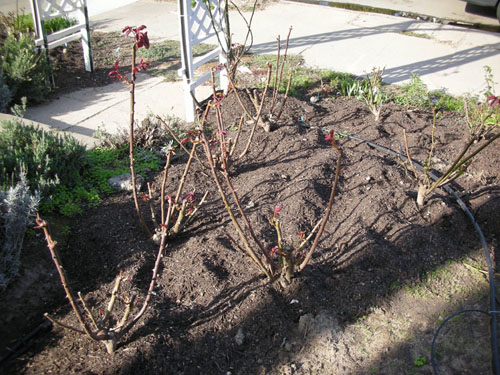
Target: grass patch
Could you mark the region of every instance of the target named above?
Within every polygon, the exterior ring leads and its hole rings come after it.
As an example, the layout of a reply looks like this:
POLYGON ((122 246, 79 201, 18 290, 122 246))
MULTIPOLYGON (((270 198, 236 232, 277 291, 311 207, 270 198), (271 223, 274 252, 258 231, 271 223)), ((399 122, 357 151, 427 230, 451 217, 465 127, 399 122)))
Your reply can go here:
MULTIPOLYGON (((151 68, 147 71, 154 76, 163 76, 166 81, 173 81, 178 80, 177 69, 180 69, 180 60, 179 56, 181 55, 180 45, 179 41, 167 40, 157 44, 152 44, 149 49, 142 49, 138 50, 138 56, 150 60, 151 68)), ((193 57, 201 56, 214 49, 217 46, 203 43, 193 46, 193 57)))
MULTIPOLYGON (((302 56, 291 54, 287 58, 283 71, 283 82, 280 88, 280 93, 284 93, 291 73, 292 79, 289 95, 295 97, 302 97, 317 94, 324 96, 355 96, 359 89, 363 84, 363 80, 351 74, 319 69, 315 69, 304 66, 304 60, 302 56)), ((247 67, 253 72, 252 76, 246 76, 241 74, 237 77, 243 81, 246 86, 264 87, 265 83, 264 81, 267 70, 267 63, 273 64, 273 71, 271 81, 271 87, 273 87, 274 79, 276 72, 276 59, 275 55, 266 54, 268 55, 247 55, 243 60, 241 64, 247 67)))

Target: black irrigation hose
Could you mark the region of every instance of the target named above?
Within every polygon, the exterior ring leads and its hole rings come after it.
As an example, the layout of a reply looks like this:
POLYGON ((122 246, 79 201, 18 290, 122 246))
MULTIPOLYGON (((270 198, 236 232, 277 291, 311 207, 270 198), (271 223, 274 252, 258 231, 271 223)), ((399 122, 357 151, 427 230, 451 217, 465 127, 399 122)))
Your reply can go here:
MULTIPOLYGON (((486 314, 491 317, 491 342, 494 370, 496 375, 500 375, 500 363, 498 351, 497 322, 497 314, 500 314, 496 310, 494 273, 489 249, 484 236, 478 224, 473 215, 466 205, 451 187, 443 184, 442 188, 454 198, 469 218, 473 225, 479 237, 484 250, 488 268, 489 283, 490 289, 490 301, 491 311, 487 312, 482 310, 464 310, 454 314, 449 317, 443 322, 434 335, 431 352, 431 359, 434 373, 438 374, 437 364, 435 362, 435 344, 438 335, 441 329, 449 320, 458 315, 470 312, 478 312, 486 314)), ((409 161, 407 157, 402 154, 385 147, 363 139, 358 137, 335 131, 336 135, 368 144, 369 146, 404 160, 409 161)), ((425 170, 423 166, 412 160, 413 164, 422 171, 425 170)), ((428 174, 435 182, 439 177, 432 173, 428 174)))
MULTIPOLYGON (((499 311, 490 311, 490 312, 482 310, 476 309, 470 309, 466 310, 463 310, 455 313, 447 317, 441 324, 438 328, 433 338, 431 349, 431 361, 434 373, 438 375, 438 369, 435 358, 435 345, 439 334, 441 330, 449 321, 457 316, 462 315, 468 313, 479 313, 487 315, 492 318, 492 322, 496 320, 496 315, 500 313, 499 311)), ((498 351, 492 348, 493 352, 494 362, 498 359, 498 351), (496 352, 496 358, 494 357, 496 352)), ((498 374, 498 368, 499 367, 495 368, 495 373, 498 374)), ((493 348, 493 342, 492 345, 493 348)))
MULTIPOLYGON (((484 250, 488 268, 488 274, 490 290, 490 301, 491 311, 475 310, 464 310, 456 313, 445 319, 436 332, 433 338, 431 353, 431 360, 434 373, 438 375, 438 369, 435 360, 435 343, 439 333, 443 326, 454 317, 461 314, 473 312, 482 313, 491 316, 491 342, 494 370, 495 375, 500 375, 500 363, 498 349, 497 324, 497 316, 500 312, 496 310, 494 274, 490 252, 484 236, 478 224, 473 215, 466 205, 451 187, 443 184, 442 188, 454 198, 462 210, 466 213, 473 225, 479 237, 484 250)), ((395 151, 367 140, 341 132, 335 131, 335 135, 364 143, 374 148, 406 161, 409 161, 408 157, 395 151)), ((420 164, 412 160, 413 164, 422 171, 426 169, 420 164)), ((432 173, 428 174, 435 182, 439 177, 432 173)), ((310 128, 316 128, 303 124, 299 124, 299 126, 310 128)))
POLYGON ((21 350, 23 346, 25 346, 28 342, 30 340, 40 332, 43 331, 48 330, 52 327, 52 323, 50 321, 46 320, 37 327, 32 331, 16 342, 12 348, 7 347, 4 352, 0 358, 0 364, 12 356, 17 356, 21 350))

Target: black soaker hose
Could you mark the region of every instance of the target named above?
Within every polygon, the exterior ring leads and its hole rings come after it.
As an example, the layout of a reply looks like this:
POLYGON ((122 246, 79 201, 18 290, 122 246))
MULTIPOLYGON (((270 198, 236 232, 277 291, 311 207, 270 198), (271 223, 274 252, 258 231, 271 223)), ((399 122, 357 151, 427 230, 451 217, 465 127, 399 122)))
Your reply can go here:
MULTIPOLYGON (((431 360, 434 373, 438 375, 438 368, 435 359, 435 345, 439 333, 445 324, 455 316, 467 313, 476 312, 485 314, 491 317, 491 342, 494 372, 496 375, 500 375, 500 363, 498 351, 497 322, 497 316, 500 312, 496 311, 494 273, 491 259, 489 249, 484 236, 478 224, 473 215, 466 205, 451 187, 446 184, 441 187, 455 199, 462 210, 466 213, 473 225, 480 239, 481 244, 484 250, 488 268, 488 273, 490 292, 490 303, 491 311, 475 310, 465 310, 455 313, 444 320, 436 332, 433 339, 431 351, 431 360)), ((395 151, 367 140, 341 132, 335 131, 335 134, 339 136, 364 143, 374 148, 406 161, 409 161, 408 157, 395 151)), ((426 170, 421 164, 412 160, 412 163, 422 171, 426 170)), ((432 173, 428 174, 435 182, 439 177, 432 173)), ((303 124, 299 124, 299 126, 310 128, 316 128, 303 124)))
POLYGON ((16 356, 17 354, 28 342, 30 340, 40 332, 45 330, 49 330, 52 326, 52 324, 50 321, 46 320, 37 327, 32 331, 16 342, 16 344, 11 348, 6 348, 4 353, 0 357, 0 364, 12 356, 16 356))

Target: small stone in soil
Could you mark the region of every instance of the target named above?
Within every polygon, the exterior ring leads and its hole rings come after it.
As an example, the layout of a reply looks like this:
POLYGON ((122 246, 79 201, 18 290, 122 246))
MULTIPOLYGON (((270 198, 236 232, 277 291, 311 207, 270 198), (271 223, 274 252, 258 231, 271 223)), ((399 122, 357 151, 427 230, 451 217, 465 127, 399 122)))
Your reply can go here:
POLYGON ((242 328, 239 328, 236 335, 235 336, 235 341, 238 346, 241 346, 243 344, 245 336, 242 328))

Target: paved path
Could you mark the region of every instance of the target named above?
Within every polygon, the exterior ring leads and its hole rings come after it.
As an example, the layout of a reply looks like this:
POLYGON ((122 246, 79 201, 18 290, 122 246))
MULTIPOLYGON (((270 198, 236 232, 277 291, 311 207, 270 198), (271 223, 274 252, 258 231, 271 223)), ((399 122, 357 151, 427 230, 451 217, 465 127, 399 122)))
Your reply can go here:
MULTIPOLYGON (((294 26, 290 42, 290 52, 302 54, 307 64, 315 67, 364 75, 374 67, 385 67, 384 81, 400 84, 408 80, 413 73, 419 74, 430 89, 442 89, 454 94, 481 91, 484 87, 484 65, 492 67, 497 82, 500 81, 500 34, 377 14, 373 14, 283 1, 268 6, 265 10, 256 12, 253 25, 254 37, 253 51, 257 53, 276 53, 275 37, 279 34, 285 36, 289 27, 294 26), (426 38, 402 34, 404 31, 420 34, 426 38)), ((117 83, 103 88, 87 89, 67 95, 56 101, 28 109, 27 117, 73 133, 86 143, 93 142, 89 135, 101 125, 110 131, 126 126, 128 118, 128 90, 123 84, 117 83)), ((92 17, 93 28, 104 31, 119 31, 126 25, 147 24, 151 39, 178 39, 177 10, 175 3, 141 0, 92 17)), ((144 117, 148 111, 157 114, 173 114, 183 118, 182 90, 179 83, 166 83, 157 78, 142 74, 137 96, 137 119, 144 117)), ((244 33, 244 23, 233 12, 232 17, 232 30, 236 39, 244 33)), ((196 92, 199 99, 207 97, 209 90, 202 88, 196 92)))

